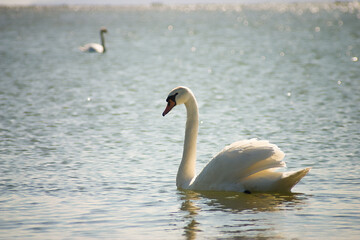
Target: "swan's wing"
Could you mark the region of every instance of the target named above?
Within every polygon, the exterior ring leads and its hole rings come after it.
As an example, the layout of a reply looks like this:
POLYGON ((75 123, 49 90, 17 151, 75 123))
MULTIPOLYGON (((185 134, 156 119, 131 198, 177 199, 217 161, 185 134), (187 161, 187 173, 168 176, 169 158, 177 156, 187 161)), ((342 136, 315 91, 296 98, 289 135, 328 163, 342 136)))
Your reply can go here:
POLYGON ((236 142, 226 147, 213 158, 193 182, 193 188, 200 190, 219 190, 242 191, 247 189, 239 189, 243 187, 242 181, 243 181, 253 174, 261 172, 265 170, 273 173, 273 169, 286 166, 282 160, 285 155, 276 145, 272 144, 265 140, 250 139, 242 141, 236 142))

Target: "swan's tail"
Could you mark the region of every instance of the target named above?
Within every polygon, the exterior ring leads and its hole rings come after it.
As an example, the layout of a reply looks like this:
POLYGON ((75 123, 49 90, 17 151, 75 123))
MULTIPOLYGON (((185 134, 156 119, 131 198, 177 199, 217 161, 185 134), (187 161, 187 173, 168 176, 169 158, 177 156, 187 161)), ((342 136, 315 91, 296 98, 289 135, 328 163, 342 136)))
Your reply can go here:
POLYGON ((283 173, 283 175, 281 179, 275 183, 276 185, 276 189, 281 192, 290 192, 293 187, 312 169, 309 167, 295 172, 291 172, 283 173))
POLYGON ((309 172, 311 168, 306 168, 301 170, 293 172, 284 172, 286 173, 279 172, 275 172, 271 169, 264 170, 256 173, 242 180, 242 183, 246 191, 253 192, 281 192, 285 193, 290 192, 293 187, 309 172))

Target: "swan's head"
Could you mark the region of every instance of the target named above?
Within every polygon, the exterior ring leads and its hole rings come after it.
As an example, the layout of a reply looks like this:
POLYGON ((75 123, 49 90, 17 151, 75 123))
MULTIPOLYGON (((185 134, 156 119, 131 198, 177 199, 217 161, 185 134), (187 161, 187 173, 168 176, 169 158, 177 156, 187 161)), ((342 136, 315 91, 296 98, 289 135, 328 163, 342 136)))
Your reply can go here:
POLYGON ((192 93, 190 89, 186 87, 180 86, 181 87, 177 87, 170 91, 166 100, 167 101, 167 105, 162 115, 165 116, 169 111, 170 113, 171 109, 177 105, 183 104, 187 102, 192 93))
POLYGON ((100 30, 100 33, 107 33, 107 29, 104 27, 103 26, 100 30))

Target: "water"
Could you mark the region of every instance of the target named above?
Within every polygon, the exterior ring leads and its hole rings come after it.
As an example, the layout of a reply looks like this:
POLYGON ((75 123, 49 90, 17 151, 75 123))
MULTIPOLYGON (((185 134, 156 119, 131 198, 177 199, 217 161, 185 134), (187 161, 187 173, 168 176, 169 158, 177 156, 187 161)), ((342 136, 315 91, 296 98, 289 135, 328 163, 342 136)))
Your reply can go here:
POLYGON ((0 239, 145 239, 226 239, 230 238, 299 239, 358 239, 360 235, 360 181, 359 176, 360 110, 360 15, 358 3, 331 5, 260 5, 215 7, 137 8, 103 7, 94 8, 60 7, 0 8, 0 202, 0 239), (182 192, 176 189, 175 178, 182 151, 185 116, 185 107, 178 107, 165 117, 161 117, 168 91, 179 85, 186 85, 193 90, 199 103, 200 119, 197 169, 198 173, 212 156, 233 141, 256 137, 276 143, 286 154, 285 160, 290 171, 312 166, 312 171, 294 189, 292 195, 182 192), (105 25, 109 32, 105 37, 108 51, 103 55, 81 53, 77 47, 86 43, 100 41, 98 30, 105 25))

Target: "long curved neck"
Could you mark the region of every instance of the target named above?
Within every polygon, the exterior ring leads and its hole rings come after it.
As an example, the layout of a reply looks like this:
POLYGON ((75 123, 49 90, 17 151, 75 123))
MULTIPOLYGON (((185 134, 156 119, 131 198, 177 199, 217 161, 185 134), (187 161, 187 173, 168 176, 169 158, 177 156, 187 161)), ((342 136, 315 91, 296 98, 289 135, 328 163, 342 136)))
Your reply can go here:
POLYGON ((186 189, 191 183, 195 176, 196 151, 197 138, 198 132, 198 108, 196 100, 193 94, 185 104, 187 112, 187 117, 185 135, 183 153, 182 161, 178 170, 176 182, 178 188, 182 188, 186 189))
POLYGON ((107 51, 106 50, 105 45, 104 35, 104 32, 100 32, 101 42, 101 43, 103 47, 103 52, 107 51))

